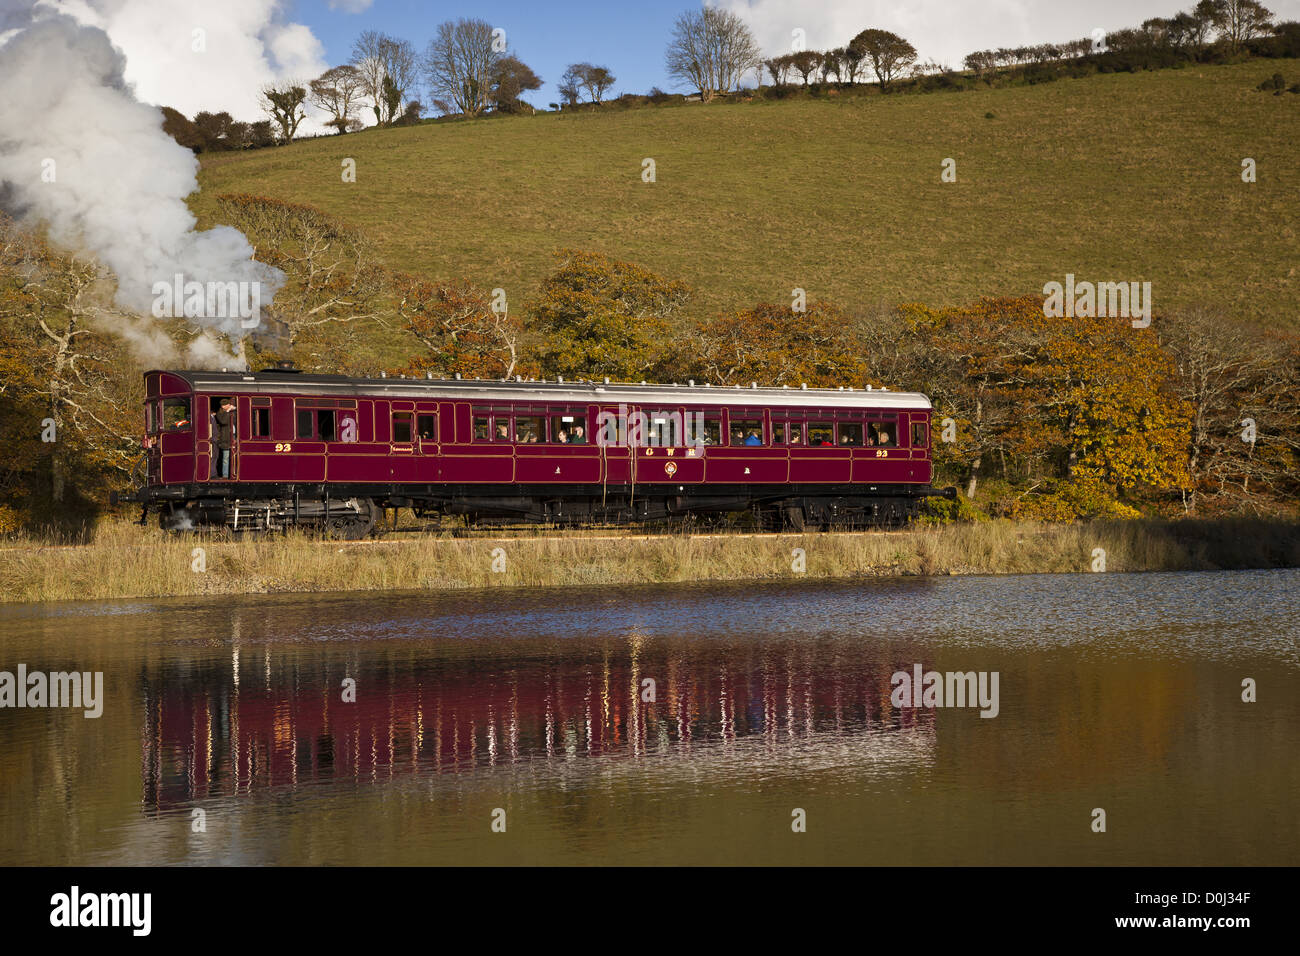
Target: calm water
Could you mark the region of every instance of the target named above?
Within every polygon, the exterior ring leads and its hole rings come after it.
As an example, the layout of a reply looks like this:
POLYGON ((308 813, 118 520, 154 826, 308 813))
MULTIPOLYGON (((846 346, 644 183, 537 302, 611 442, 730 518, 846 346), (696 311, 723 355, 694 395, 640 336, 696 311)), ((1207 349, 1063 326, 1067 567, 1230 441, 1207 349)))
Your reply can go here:
POLYGON ((915 579, 829 584, 271 597, 0 607, 0 671, 103 671, 106 702, 98 720, 70 710, 0 709, 0 862, 14 863, 1010 863, 1287 864, 1299 858, 1300 572, 915 579), (985 720, 975 708, 900 709, 891 702, 891 673, 924 670, 999 672, 999 715, 985 720), (1241 702, 1245 677, 1258 682, 1258 703, 1241 702), (1096 807, 1106 810, 1107 833, 1089 828, 1096 807), (806 813, 806 833, 791 832, 794 810, 806 813), (342 701, 347 678, 356 681, 356 702, 342 701), (496 810, 504 811, 506 833, 491 831, 496 810), (642 700, 645 679, 654 680, 654 702, 642 700), (204 811, 206 832, 195 832, 195 808, 204 811))

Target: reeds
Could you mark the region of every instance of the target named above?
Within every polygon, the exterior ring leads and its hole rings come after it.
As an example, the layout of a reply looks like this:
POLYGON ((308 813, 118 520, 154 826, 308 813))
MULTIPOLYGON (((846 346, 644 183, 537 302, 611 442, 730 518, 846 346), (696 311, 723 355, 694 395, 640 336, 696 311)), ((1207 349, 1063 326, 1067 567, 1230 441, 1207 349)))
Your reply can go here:
POLYGON ((299 534, 238 541, 203 535, 173 536, 120 521, 106 522, 87 545, 52 545, 32 540, 0 544, 0 601, 21 602, 252 593, 529 587, 909 575, 1089 572, 1101 567, 1110 572, 1300 566, 1300 524, 1248 519, 1212 521, 1124 521, 1061 525, 1000 521, 895 532, 786 535, 644 535, 616 532, 566 532, 490 538, 424 534, 353 543, 323 541, 299 534))

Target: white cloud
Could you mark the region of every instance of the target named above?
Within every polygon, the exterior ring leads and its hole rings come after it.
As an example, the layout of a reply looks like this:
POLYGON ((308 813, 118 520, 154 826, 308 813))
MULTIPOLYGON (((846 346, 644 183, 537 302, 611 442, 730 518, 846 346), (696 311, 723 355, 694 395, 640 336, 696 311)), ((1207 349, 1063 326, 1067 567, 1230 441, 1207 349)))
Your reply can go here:
MULTIPOLYGON (((842 46, 863 29, 874 27, 896 32, 913 43, 922 60, 937 60, 959 70, 965 55, 976 50, 1048 42, 1061 42, 1090 36, 1095 28, 1110 30, 1139 25, 1143 20, 1156 16, 1167 17, 1194 6, 1195 0, 1091 0, 1086 4, 1070 4, 1052 0, 818 0, 715 0, 714 4, 743 16, 750 24, 766 55, 776 55, 791 50, 791 30, 803 28, 809 49, 824 49, 842 46)), ((1300 18, 1300 0, 1272 0, 1266 4, 1282 20, 1300 18)))
POLYGON ((329 0, 328 4, 331 9, 341 10, 346 13, 354 14, 363 12, 369 8, 372 4, 374 0, 329 0))
MULTIPOLYGON (((259 99, 260 89, 268 83, 289 79, 306 83, 328 69, 323 46, 307 26, 282 19, 277 0, 89 0, 38 0, 39 6, 62 11, 87 24, 102 28, 126 57, 126 78, 141 101, 170 106, 191 117, 199 111, 225 111, 241 121, 265 119, 259 99)), ((310 119, 299 131, 306 132, 324 131, 310 119)))

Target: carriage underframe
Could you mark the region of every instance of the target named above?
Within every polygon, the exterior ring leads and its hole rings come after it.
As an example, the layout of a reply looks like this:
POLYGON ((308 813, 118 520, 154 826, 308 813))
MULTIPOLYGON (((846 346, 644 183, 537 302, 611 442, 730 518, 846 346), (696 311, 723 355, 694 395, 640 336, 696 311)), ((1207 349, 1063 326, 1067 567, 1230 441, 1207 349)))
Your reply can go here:
POLYGON ((538 525, 559 527, 675 523, 683 527, 739 526, 761 531, 780 531, 896 527, 915 517, 922 500, 929 497, 953 498, 955 490, 916 485, 709 485, 697 487, 641 485, 493 485, 251 484, 225 485, 211 483, 153 487, 120 499, 144 504, 143 521, 155 510, 162 528, 175 531, 223 528, 233 532, 265 532, 304 528, 352 540, 381 531, 387 509, 410 509, 416 517, 440 524, 450 518, 465 526, 538 525))

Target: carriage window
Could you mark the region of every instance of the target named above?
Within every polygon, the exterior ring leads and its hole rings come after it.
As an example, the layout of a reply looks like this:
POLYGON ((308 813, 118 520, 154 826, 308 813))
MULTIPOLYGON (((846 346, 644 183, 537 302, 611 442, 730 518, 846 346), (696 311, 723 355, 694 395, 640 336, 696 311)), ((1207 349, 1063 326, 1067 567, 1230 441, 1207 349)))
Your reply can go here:
POLYGON ((831 422, 813 422, 808 424, 808 444, 813 447, 832 446, 835 442, 835 432, 831 422))
POLYGON ((433 414, 422 414, 417 416, 417 429, 420 440, 432 442, 437 440, 437 416, 433 414))
POLYGON ((515 440, 520 443, 532 444, 544 441, 545 431, 545 418, 538 416, 518 416, 516 420, 515 440))
POLYGON ((507 415, 494 416, 492 436, 492 440, 498 442, 508 442, 511 440, 510 417, 507 415))
POLYGON ((757 446, 763 444, 763 430, 762 421, 757 419, 732 419, 730 427, 730 444, 734 446, 757 446))
POLYGON ((644 444, 657 447, 672 447, 685 445, 685 433, 682 413, 678 411, 661 410, 646 413, 646 432, 642 437, 644 444))
POLYGON ((265 438, 270 436, 270 408, 264 407, 252 408, 252 435, 256 438, 265 438))
POLYGON ((688 412, 686 416, 686 440, 688 445, 697 446, 703 445, 708 446, 720 444, 721 428, 720 418, 706 417, 697 412, 688 412))
POLYGON ((911 427, 911 443, 913 448, 928 448, 927 424, 923 422, 914 422, 911 427))
POLYGON ((296 415, 296 437, 300 439, 309 439, 314 437, 313 426, 313 412, 309 409, 298 409, 296 415))
POLYGON ((586 444, 589 440, 586 431, 586 417, 582 415, 563 415, 551 417, 551 441, 555 443, 570 444, 586 444))
POLYGON ((868 423, 868 444, 880 447, 893 447, 897 445, 897 429, 895 423, 885 422, 881 423, 868 423))
POLYGON ((146 434, 153 434, 155 430, 154 421, 154 407, 155 403, 153 401, 145 403, 145 430, 146 434))
POLYGON ((487 441, 489 438, 489 419, 485 416, 475 416, 473 420, 473 431, 474 441, 487 441))
POLYGON ((336 433, 335 428, 336 418, 336 414, 334 410, 317 410, 316 413, 317 434, 321 441, 332 441, 336 440, 336 433))
POLYGON ((841 422, 838 426, 838 444, 842 446, 859 447, 863 445, 863 425, 856 423, 845 423, 841 422))
POLYGON ((163 426, 165 430, 170 431, 189 430, 192 425, 190 406, 190 401, 187 397, 179 399, 166 399, 163 404, 163 426))
POLYGON ((773 422, 773 428, 774 444, 781 445, 802 445, 802 422, 773 422))
POLYGON ((413 416, 411 412, 392 412, 392 443, 399 444, 411 443, 413 439, 413 427, 412 420, 413 416))

